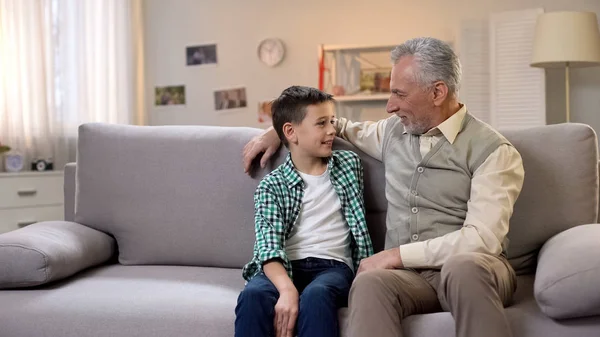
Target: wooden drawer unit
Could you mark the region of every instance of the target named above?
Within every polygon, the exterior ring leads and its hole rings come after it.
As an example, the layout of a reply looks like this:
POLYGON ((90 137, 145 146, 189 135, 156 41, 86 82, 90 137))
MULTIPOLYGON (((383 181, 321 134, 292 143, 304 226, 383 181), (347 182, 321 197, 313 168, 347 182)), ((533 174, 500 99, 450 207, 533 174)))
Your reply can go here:
POLYGON ((24 207, 40 205, 49 205, 62 204, 64 199, 63 194, 63 177, 62 172, 53 172, 51 173, 42 173, 0 174, 0 209, 18 207, 24 207))
POLYGON ((33 222, 37 222, 51 220, 62 220, 64 217, 63 171, 50 171, 47 172, 0 173, 0 233, 5 232, 23 227, 33 222))
POLYGON ((0 210, 0 233, 11 231, 21 228, 36 222, 46 221, 63 220, 64 208, 61 204, 57 206, 45 206, 21 208, 5 209, 0 210))

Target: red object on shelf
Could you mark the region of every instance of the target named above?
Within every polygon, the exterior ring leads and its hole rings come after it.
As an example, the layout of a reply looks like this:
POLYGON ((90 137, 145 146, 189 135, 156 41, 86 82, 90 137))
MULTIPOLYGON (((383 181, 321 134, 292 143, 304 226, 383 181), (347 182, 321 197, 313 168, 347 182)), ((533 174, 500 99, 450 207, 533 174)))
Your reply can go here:
POLYGON ((324 57, 324 50, 323 45, 320 45, 319 52, 319 77, 318 82, 319 80, 319 90, 323 91, 324 89, 324 74, 325 70, 324 57))

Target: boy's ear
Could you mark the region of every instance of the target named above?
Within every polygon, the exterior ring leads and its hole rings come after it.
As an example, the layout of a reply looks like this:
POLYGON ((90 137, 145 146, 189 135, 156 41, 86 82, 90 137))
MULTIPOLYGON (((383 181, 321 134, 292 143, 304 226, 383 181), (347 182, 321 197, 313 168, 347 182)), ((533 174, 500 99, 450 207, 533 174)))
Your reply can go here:
POLYGON ((294 128, 292 124, 288 122, 283 125, 283 133, 286 138, 290 144, 297 144, 297 136, 294 128))

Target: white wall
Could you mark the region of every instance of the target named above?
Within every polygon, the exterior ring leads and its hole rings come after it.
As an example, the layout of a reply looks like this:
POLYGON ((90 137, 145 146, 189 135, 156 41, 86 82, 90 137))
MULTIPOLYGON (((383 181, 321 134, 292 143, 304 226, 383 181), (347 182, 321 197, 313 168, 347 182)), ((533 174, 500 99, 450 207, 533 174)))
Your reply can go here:
MULTIPOLYGON (((484 20, 493 12, 544 7, 546 11, 569 10, 593 11, 600 15, 600 0, 423 0, 419 1, 403 0, 310 0, 296 1, 274 0, 145 0, 146 87, 149 125, 186 124, 248 126, 259 126, 256 116, 256 102, 274 98, 287 86, 296 84, 318 86, 317 49, 318 44, 395 44, 416 36, 432 36, 459 44, 459 28, 461 20, 484 20), (248 107, 223 113, 214 111, 213 90, 238 86, 247 87, 248 107), (257 46, 260 40, 267 37, 277 37, 283 39, 287 49, 286 57, 282 64, 274 68, 265 67, 257 58, 257 46), (185 46, 217 42, 218 65, 186 67, 185 62, 185 46), (154 86, 186 85, 186 106, 154 106, 154 86)), ((586 123, 600 131, 600 68, 574 69, 571 74, 572 106, 572 121, 586 123)), ((559 70, 547 71, 547 123, 564 122, 564 74, 559 70)), ((385 117, 385 112, 381 111, 380 117, 385 117)))

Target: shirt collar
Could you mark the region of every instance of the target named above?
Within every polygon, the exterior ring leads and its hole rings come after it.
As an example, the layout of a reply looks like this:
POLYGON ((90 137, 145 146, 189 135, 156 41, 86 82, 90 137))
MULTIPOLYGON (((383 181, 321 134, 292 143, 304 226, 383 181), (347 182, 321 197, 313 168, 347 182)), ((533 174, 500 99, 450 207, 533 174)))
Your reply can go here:
MULTIPOLYGON (((453 144, 456 138, 462 127, 462 124, 467 111, 465 105, 461 103, 461 108, 457 112, 441 123, 437 126, 433 128, 426 132, 423 136, 434 136, 439 134, 443 134, 450 144, 453 144)), ((404 133, 408 133, 405 130, 404 133)))
MULTIPOLYGON (((291 153, 288 153, 285 161, 281 167, 282 169, 283 176, 287 183, 288 183, 289 187, 293 187, 302 182, 303 184, 303 180, 296 169, 294 165, 291 157, 291 153)), ((328 157, 328 168, 331 173, 334 168, 334 156, 328 157)))

